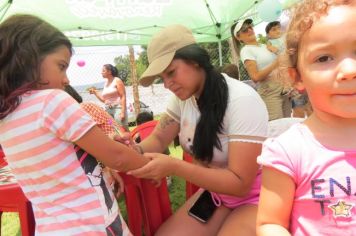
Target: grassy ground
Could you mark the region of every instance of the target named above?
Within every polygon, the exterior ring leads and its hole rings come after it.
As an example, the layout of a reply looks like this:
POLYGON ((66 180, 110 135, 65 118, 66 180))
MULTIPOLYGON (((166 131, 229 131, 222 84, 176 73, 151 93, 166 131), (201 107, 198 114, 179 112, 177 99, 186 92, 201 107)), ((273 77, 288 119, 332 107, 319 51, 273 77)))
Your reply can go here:
POLYGON ((1 228, 1 232, 0 235, 5 236, 20 236, 21 234, 20 225, 18 215, 18 213, 14 213, 6 212, 2 214, 1 228))
MULTIPOLYGON (((184 203, 185 199, 185 182, 183 179, 173 176, 172 179, 172 183, 169 188, 169 193, 171 201, 171 205, 173 212, 177 209, 184 203)), ((21 234, 19 219, 17 213, 3 213, 1 223, 1 231, 0 235, 5 236, 20 236, 21 234)), ((172 144, 169 148, 171 156, 178 158, 182 158, 182 149, 179 147, 174 148, 172 144)), ((124 198, 120 197, 119 201, 119 205, 123 215, 124 219, 127 219, 126 206, 125 208, 124 198)))

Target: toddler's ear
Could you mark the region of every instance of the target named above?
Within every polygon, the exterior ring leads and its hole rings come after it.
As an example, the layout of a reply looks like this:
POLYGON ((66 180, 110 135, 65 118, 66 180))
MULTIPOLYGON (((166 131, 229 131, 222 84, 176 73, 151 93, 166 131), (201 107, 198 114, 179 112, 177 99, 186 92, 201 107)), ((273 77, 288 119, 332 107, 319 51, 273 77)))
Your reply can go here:
POLYGON ((299 91, 304 91, 305 89, 303 82, 300 77, 299 73, 298 72, 295 68, 288 68, 288 73, 291 78, 293 86, 299 91))

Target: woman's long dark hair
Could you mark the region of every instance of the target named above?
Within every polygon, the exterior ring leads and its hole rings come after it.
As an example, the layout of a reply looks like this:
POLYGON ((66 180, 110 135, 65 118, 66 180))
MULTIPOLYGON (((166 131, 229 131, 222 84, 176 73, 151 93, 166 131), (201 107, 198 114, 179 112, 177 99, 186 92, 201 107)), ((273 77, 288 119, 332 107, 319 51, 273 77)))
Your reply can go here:
POLYGON ((43 59, 49 54, 55 51, 61 46, 66 46, 72 53, 72 44, 66 36, 56 28, 39 18, 31 15, 13 15, 0 24, 0 121, 17 108, 21 101, 21 95, 31 90, 36 89, 41 85, 40 79, 40 66, 43 59))
POLYGON ((213 152, 214 147, 215 147, 222 151, 222 147, 218 135, 222 133, 223 123, 228 100, 228 87, 225 78, 216 70, 214 68, 210 61, 210 58, 206 50, 200 47, 196 43, 177 50, 174 59, 182 59, 189 63, 197 63, 206 73, 206 77, 203 91, 200 96, 197 104, 201 114, 200 118, 196 127, 193 143, 193 153, 196 159, 207 163, 211 162, 214 153, 213 152))

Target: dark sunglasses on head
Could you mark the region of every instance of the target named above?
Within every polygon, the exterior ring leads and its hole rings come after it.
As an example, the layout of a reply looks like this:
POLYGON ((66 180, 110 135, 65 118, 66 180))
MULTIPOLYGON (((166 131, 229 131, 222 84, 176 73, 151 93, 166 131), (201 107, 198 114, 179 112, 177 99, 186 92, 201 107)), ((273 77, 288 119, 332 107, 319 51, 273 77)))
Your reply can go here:
POLYGON ((241 32, 244 33, 248 32, 248 30, 253 30, 253 26, 249 24, 247 25, 242 26, 240 31, 238 32, 241 33, 241 32))

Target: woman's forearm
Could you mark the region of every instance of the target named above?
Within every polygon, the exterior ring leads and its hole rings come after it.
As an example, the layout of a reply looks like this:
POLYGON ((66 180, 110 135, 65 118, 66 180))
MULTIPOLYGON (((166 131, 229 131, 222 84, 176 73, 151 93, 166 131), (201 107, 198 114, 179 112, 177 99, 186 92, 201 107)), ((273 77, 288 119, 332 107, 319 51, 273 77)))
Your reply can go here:
POLYGON ((248 72, 251 78, 254 82, 259 82, 264 80, 267 79, 270 74, 273 70, 277 68, 278 64, 278 60, 275 60, 274 62, 265 68, 261 70, 254 72, 256 73, 248 71, 248 72))
POLYGON ((168 139, 164 140, 160 140, 155 134, 151 134, 151 135, 142 141, 139 145, 142 148, 143 152, 152 152, 163 153, 171 142, 173 141, 168 139))
POLYGON ((121 113, 122 111, 125 115, 126 109, 126 96, 123 96, 121 99, 121 113))

